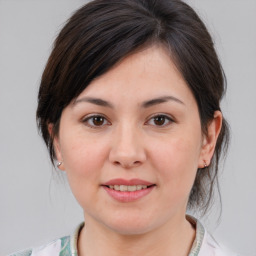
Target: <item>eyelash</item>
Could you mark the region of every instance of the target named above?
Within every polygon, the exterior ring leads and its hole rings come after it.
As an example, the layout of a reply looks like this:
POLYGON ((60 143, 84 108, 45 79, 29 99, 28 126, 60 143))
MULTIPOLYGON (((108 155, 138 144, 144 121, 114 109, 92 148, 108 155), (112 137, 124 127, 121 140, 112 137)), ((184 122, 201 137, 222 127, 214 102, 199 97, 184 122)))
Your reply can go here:
POLYGON ((96 115, 92 115, 87 117, 82 120, 82 122, 86 124, 88 127, 93 128, 95 129, 100 128, 107 125, 111 125, 111 124, 107 119, 107 118, 100 114, 94 114, 96 115), (95 118, 102 118, 103 120, 103 124, 101 125, 97 125, 88 123, 91 121, 91 122, 95 121, 93 119, 95 118))
POLYGON ((168 115, 164 114, 157 114, 153 116, 149 119, 150 120, 145 123, 148 124, 151 122, 149 121, 154 121, 152 122, 156 121, 156 118, 164 118, 164 124, 162 125, 151 124, 154 126, 163 127, 165 127, 169 125, 175 121, 168 115))
MULTIPOLYGON (((111 124, 104 115, 98 114, 93 115, 89 116, 82 120, 82 122, 86 124, 87 126, 91 128, 98 129, 103 127, 107 125, 111 125, 111 124), (91 122, 95 121, 93 119, 96 118, 101 118, 100 122, 101 121, 103 121, 103 123, 99 125, 92 124, 88 123, 91 121, 91 122)), ((156 121, 156 118, 163 118, 164 120, 164 124, 161 125, 151 124, 152 126, 165 127, 169 125, 175 121, 169 116, 165 114, 157 114, 155 115, 150 117, 148 121, 145 122, 145 124, 150 124, 150 121, 156 121)))

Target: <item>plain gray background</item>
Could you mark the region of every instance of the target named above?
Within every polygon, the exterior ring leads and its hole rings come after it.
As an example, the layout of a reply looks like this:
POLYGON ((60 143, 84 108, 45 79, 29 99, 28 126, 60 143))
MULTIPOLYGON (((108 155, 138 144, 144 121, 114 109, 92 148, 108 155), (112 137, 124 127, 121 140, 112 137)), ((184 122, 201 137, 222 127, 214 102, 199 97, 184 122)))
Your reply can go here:
MULTIPOLYGON (((59 237, 70 233, 76 225, 82 221, 82 211, 74 199, 65 180, 65 176, 52 169, 46 149, 37 131, 35 117, 37 94, 41 74, 50 52, 52 43, 55 37, 65 21, 77 8, 88 1, 79 0, 0 0, 0 125, 0 255, 33 246, 37 246, 59 237)), ((256 117, 256 0, 190 0, 186 1, 193 6, 206 23, 213 37, 228 80, 228 86, 227 95, 222 104, 224 114, 230 123, 232 135, 231 145, 221 180, 221 185, 223 209, 221 221, 217 224, 218 203, 214 209, 202 220, 218 241, 220 241, 241 255, 256 255, 256 117)))

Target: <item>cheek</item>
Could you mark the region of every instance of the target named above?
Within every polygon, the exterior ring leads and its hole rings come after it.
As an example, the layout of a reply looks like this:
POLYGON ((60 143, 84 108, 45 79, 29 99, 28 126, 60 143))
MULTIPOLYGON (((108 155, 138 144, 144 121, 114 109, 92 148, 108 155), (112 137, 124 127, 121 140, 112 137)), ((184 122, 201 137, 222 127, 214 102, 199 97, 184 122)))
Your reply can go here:
POLYGON ((179 170, 185 166, 191 167, 195 167, 200 154, 200 149, 199 140, 190 139, 186 138, 180 138, 176 138, 165 141, 161 143, 155 143, 151 150, 151 154, 155 159, 154 163, 158 163, 163 166, 163 170, 174 169, 179 170), (157 148, 159 150, 154 150, 157 148))
POLYGON ((106 151, 108 150, 103 145, 102 141, 91 139, 87 136, 79 136, 77 132, 75 136, 73 136, 70 134, 62 140, 63 142, 61 145, 61 151, 69 184, 73 194, 82 208, 86 208, 94 202, 92 200, 98 201, 90 195, 97 194, 98 185, 101 183, 99 179, 103 164, 107 154, 106 151))
POLYGON ((92 138, 89 136, 79 135, 79 133, 75 133, 72 137, 72 134, 71 134, 63 139, 64 144, 61 144, 61 151, 65 166, 67 172, 71 172, 75 174, 83 176, 83 175, 88 176, 86 175, 91 174, 103 163, 102 159, 105 159, 106 155, 106 147, 103 146, 102 141, 92 138))
POLYGON ((179 137, 165 142, 160 145, 154 146, 160 150, 151 152, 154 159, 155 168, 159 171, 159 178, 166 189, 166 191, 170 196, 173 195, 177 196, 178 194, 183 195, 189 193, 193 184, 197 170, 198 164, 198 159, 200 154, 200 150, 199 143, 193 139, 179 137), (172 193, 169 193, 171 189, 172 193))
POLYGON ((70 187, 75 197, 79 203, 83 208, 88 206, 87 203, 90 204, 92 203, 92 199, 91 195, 97 193, 98 186, 96 186, 100 184, 100 174, 103 165, 106 158, 107 152, 106 143, 102 142, 102 140, 97 140, 90 136, 85 136, 77 131, 71 134, 65 133, 65 138, 63 137, 61 148, 65 169, 70 187))

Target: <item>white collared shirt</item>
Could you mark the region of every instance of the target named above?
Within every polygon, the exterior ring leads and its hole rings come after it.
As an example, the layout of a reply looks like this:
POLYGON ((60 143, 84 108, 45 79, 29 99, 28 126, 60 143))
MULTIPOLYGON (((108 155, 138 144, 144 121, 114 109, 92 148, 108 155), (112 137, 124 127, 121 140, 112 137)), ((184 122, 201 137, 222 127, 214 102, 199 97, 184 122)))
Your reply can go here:
MULTIPOLYGON (((60 238, 44 246, 23 251, 8 255, 11 256, 78 256, 77 249, 77 244, 78 238, 80 231, 84 225, 84 222, 77 227, 72 235, 60 238)), ((187 218, 196 228, 196 237, 193 244, 190 252, 188 256, 238 256, 230 252, 226 249, 217 243, 212 236, 208 233, 200 222, 191 216, 187 216, 187 218)))

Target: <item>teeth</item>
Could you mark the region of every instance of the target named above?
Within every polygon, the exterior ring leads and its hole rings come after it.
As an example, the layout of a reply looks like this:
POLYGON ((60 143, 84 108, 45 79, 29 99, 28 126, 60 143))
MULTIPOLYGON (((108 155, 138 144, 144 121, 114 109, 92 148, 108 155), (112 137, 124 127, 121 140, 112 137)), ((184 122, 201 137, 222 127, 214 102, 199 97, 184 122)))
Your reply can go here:
POLYGON ((128 186, 124 185, 120 185, 120 191, 127 191, 128 190, 128 186))
POLYGON ((141 190, 142 189, 142 185, 137 185, 137 190, 141 190))
POLYGON ((137 186, 135 185, 133 186, 127 186, 128 191, 136 191, 137 190, 137 186))
POLYGON ((145 185, 134 185, 130 186, 124 185, 109 185, 109 188, 119 191, 128 191, 130 192, 140 190, 145 189, 148 187, 145 185))

